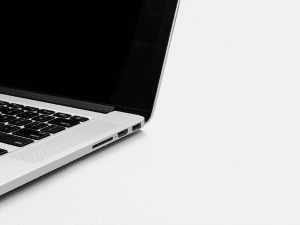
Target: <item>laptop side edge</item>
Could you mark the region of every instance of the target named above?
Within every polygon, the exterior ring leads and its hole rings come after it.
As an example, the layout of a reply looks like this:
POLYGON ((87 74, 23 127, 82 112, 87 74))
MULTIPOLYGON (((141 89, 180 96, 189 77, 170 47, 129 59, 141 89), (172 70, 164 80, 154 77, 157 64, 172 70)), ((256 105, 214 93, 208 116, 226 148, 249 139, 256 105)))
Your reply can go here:
POLYGON ((164 58, 163 67, 161 72, 161 76, 160 77, 156 94, 153 106, 152 111, 151 111, 149 119, 145 121, 145 126, 153 117, 157 102, 158 98, 159 92, 161 85, 167 60, 170 46, 171 46, 171 42, 174 30, 177 17, 180 3, 181 0, 178 0, 174 17, 172 25, 171 32, 169 37, 168 42, 166 53, 164 58))

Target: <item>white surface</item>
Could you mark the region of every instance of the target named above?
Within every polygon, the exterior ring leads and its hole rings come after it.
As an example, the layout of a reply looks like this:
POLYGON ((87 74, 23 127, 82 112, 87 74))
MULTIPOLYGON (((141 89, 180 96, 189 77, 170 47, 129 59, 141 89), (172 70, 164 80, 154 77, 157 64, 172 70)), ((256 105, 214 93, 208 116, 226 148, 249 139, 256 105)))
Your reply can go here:
POLYGON ((295 0, 251 0, 246 1, 230 0, 220 1, 182 0, 168 60, 154 118, 141 132, 85 157, 16 190, 0 197, 0 224, 7 224, 138 224, 179 224, 278 225, 300 225, 300 219, 300 87, 300 46, 299 42, 300 2, 295 0))

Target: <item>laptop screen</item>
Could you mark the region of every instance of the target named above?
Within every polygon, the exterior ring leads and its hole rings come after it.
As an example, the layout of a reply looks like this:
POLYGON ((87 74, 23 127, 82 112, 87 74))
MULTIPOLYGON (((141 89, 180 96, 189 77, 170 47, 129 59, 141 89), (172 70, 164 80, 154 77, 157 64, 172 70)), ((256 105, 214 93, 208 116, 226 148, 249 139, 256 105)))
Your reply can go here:
POLYGON ((83 1, 63 0, 42 1, 38 0, 0 0, 0 23, 1 27, 0 36, 0 86, 14 88, 46 94, 111 105, 117 105, 139 109, 150 110, 153 104, 163 63, 174 14, 174 9, 168 12, 167 8, 168 4, 176 5, 175 1, 161 0, 134 0, 95 1, 87 0, 83 1))

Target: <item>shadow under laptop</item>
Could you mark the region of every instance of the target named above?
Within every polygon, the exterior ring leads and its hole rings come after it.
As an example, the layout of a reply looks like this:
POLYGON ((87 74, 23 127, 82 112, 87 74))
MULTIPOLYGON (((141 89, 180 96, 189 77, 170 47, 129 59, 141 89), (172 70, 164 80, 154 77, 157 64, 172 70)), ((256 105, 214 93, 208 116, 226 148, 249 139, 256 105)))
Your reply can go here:
POLYGON ((24 194, 28 193, 28 191, 32 192, 36 191, 33 189, 36 189, 50 185, 51 179, 56 179, 63 176, 67 173, 69 169, 75 170, 77 166, 80 167, 82 163, 86 163, 92 160, 97 160, 97 157, 107 157, 117 153, 122 150, 124 150, 124 147, 130 145, 147 137, 147 134, 141 130, 133 133, 104 147, 94 151, 63 166, 42 176, 19 187, 1 196, 0 197, 0 209, 5 208, 6 204, 7 204, 14 200, 14 197, 24 194))

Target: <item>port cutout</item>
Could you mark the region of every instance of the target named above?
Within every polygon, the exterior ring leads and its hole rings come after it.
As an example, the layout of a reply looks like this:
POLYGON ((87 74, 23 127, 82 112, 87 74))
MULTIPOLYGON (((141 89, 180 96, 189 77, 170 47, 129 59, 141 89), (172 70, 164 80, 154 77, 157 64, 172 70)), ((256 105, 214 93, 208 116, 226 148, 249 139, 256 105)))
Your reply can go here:
POLYGON ((124 130, 118 133, 118 137, 120 138, 124 136, 128 133, 128 129, 124 130))
POLYGON ((138 124, 132 127, 132 131, 135 131, 141 128, 141 123, 138 124))
POLYGON ((108 142, 114 139, 113 138, 112 136, 111 138, 109 138, 93 146, 93 148, 95 148, 108 142))

